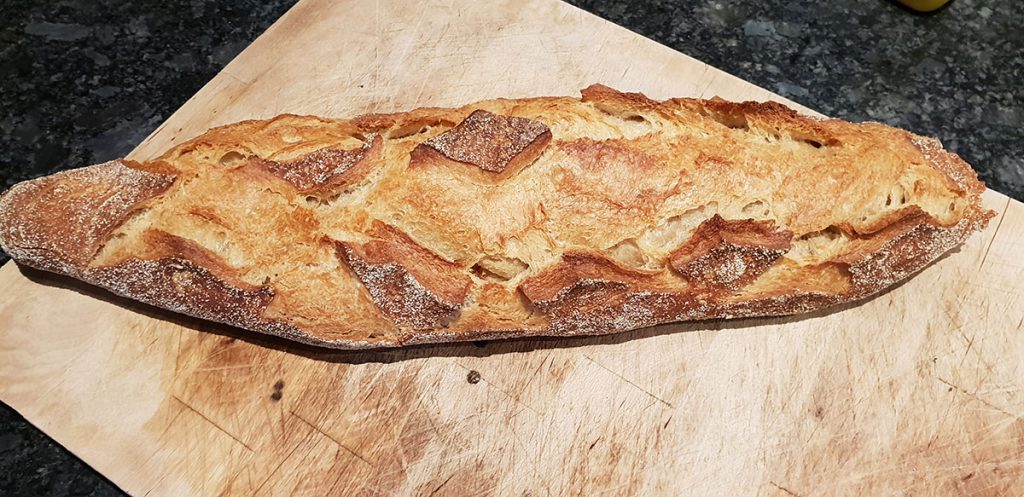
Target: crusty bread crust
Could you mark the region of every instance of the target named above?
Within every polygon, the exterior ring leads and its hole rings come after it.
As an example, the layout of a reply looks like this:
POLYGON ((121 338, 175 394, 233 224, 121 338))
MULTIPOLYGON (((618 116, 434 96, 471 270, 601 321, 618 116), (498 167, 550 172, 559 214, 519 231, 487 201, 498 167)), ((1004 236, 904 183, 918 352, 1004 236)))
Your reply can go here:
POLYGON ((596 85, 583 90, 581 98, 553 97, 479 102, 455 109, 428 108, 342 120, 290 115, 215 128, 149 162, 113 161, 17 184, 0 198, 0 245, 19 263, 67 275, 159 307, 307 343, 338 348, 362 348, 449 341, 545 335, 564 336, 613 333, 672 321, 795 314, 868 297, 914 274, 987 224, 994 213, 981 208, 983 185, 969 165, 934 141, 876 123, 857 124, 804 117, 780 104, 683 99, 662 102, 596 85))

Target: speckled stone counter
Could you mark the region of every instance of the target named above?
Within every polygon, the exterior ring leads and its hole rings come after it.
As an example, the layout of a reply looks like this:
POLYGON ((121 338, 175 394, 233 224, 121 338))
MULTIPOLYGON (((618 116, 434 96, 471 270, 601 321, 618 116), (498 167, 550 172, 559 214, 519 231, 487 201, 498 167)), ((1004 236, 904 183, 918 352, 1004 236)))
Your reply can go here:
MULTIPOLYGON (((915 16, 884 0, 678 0, 674 1, 572 0, 575 5, 829 115, 848 119, 880 121, 937 137, 977 168, 990 187, 1024 201, 1024 91, 1018 87, 1024 79, 1024 2, 1013 0, 958 0, 933 16, 915 16)), ((3 0, 0 9, 0 163, 0 189, 29 178, 125 155, 291 5, 295 0, 144 0, 109 2, 58 0, 3 0)), ((30 425, 8 407, 0 404, 0 496, 122 495, 118 489, 30 425)))

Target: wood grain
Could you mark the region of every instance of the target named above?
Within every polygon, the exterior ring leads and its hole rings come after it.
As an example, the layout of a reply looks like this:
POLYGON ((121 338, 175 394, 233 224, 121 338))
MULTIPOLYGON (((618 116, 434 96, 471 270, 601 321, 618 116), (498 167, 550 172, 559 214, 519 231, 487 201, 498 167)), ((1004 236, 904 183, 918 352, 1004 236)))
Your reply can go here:
MULTIPOLYGON (((1024 264, 1018 253, 1024 241, 1024 205, 988 191, 984 203, 1000 213, 987 230, 907 283, 861 304, 813 316, 672 325, 598 338, 524 340, 357 353, 324 351, 277 341, 152 309, 77 283, 8 264, 0 269, 0 342, 0 398, 123 488, 136 495, 932 495, 1021 495, 1024 490, 1024 264)), ((290 112, 343 116, 427 105, 444 106, 497 96, 571 95, 594 81, 658 98, 692 96, 763 100, 781 98, 565 4, 549 0, 509 2, 431 1, 412 9, 397 0, 303 0, 140 145, 133 157, 149 157, 214 125, 290 112)))

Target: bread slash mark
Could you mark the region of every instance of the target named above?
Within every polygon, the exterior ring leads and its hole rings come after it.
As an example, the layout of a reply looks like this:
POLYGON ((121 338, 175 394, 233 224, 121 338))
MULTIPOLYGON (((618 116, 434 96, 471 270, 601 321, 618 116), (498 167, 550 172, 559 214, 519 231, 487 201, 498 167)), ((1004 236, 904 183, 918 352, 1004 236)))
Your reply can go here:
POLYGON ((581 334, 606 333, 648 326, 673 319, 686 309, 686 299, 680 299, 677 290, 662 287, 656 272, 627 268, 597 254, 578 252, 565 253, 561 261, 552 267, 525 279, 518 288, 528 300, 550 319, 552 334, 581 334))
POLYGON ((691 238, 670 255, 670 265, 679 273, 698 285, 736 290, 751 282, 763 273, 790 248, 792 233, 787 230, 777 231, 773 221, 727 220, 716 214, 698 227, 691 238))
POLYGON ((249 172, 261 172, 290 183, 300 193, 328 197, 364 179, 370 171, 375 157, 379 155, 383 147, 383 140, 376 135, 371 141, 360 148, 348 150, 327 147, 291 160, 279 162, 254 158, 244 169, 249 172))
POLYGON ((476 166, 482 174, 475 175, 480 179, 495 181, 510 177, 538 159, 550 141, 552 136, 549 128, 542 122, 520 117, 498 115, 482 110, 476 110, 455 127, 418 145, 412 152, 413 165, 433 156, 476 166))
POLYGON ((333 240, 338 258, 351 269, 367 289, 371 298, 378 308, 399 326, 417 329, 426 329, 445 326, 458 317, 467 295, 472 281, 459 266, 446 261, 417 243, 400 231, 376 220, 368 232, 373 239, 361 245, 333 240))

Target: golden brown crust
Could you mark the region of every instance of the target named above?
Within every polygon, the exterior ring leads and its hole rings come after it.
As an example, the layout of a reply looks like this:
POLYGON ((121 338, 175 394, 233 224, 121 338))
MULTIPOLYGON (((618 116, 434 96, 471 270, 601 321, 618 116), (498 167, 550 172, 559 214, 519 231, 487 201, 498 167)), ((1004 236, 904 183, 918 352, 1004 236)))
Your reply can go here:
POLYGON ((675 99, 661 102, 597 85, 584 89, 582 97, 483 101, 458 109, 429 108, 339 120, 287 115, 216 128, 146 163, 112 162, 18 184, 0 198, 0 244, 19 262, 76 277, 152 305, 313 344, 349 348, 538 335, 562 336, 610 333, 672 321, 800 313, 870 296, 912 275, 986 225, 992 214, 981 207, 982 185, 968 165, 934 141, 875 123, 858 124, 806 118, 779 104, 675 99))

